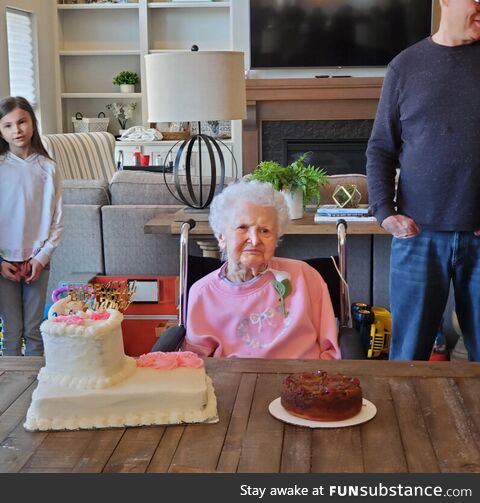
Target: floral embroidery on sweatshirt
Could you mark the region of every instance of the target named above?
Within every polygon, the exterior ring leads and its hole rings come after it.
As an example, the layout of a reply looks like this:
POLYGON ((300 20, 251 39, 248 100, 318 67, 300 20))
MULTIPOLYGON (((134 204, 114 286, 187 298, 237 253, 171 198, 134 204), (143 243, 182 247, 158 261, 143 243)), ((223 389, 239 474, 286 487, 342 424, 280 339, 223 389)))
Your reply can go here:
POLYGON ((255 349, 264 349, 274 344, 276 340, 284 336, 290 324, 290 318, 288 314, 284 316, 280 305, 266 308, 263 312, 253 312, 241 320, 237 326, 236 333, 243 341, 248 346, 255 349), (272 339, 272 333, 277 335, 272 339))

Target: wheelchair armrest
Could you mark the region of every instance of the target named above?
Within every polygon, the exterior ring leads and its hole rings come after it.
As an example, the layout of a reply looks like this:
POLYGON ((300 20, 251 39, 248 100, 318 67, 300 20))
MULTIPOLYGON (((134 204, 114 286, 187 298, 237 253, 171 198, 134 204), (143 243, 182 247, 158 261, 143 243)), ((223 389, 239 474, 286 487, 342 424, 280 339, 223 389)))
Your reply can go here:
POLYGON ((181 326, 175 326, 167 329, 158 339, 155 343, 150 352, 155 352, 159 351, 166 352, 170 352, 177 351, 181 345, 185 336, 186 331, 185 327, 181 326))
POLYGON ((366 357, 365 351, 361 342, 360 335, 356 329, 348 327, 341 327, 339 331, 339 342, 341 354, 342 359, 365 359, 366 357))

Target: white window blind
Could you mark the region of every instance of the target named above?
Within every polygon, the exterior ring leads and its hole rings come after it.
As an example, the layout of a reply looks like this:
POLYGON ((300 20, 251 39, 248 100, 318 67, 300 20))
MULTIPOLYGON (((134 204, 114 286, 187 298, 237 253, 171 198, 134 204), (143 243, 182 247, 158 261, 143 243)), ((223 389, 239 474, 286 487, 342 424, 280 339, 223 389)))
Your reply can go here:
POLYGON ((35 48, 33 33, 32 13, 10 8, 6 10, 7 32, 8 52, 10 91, 11 96, 23 96, 36 108, 38 102, 37 97, 37 82, 35 48))

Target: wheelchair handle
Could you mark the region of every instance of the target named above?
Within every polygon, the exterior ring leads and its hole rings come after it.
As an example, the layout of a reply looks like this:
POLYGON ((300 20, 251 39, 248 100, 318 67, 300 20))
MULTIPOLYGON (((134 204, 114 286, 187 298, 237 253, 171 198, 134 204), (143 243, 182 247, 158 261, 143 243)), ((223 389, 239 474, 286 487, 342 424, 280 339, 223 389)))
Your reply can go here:
MULTIPOLYGON (((337 229, 339 266, 340 273, 342 278, 347 281, 346 249, 347 224, 344 219, 339 219, 336 225, 337 229)), ((340 295, 341 299, 340 306, 340 326, 349 326, 349 305, 346 286, 342 280, 340 283, 340 295)))
POLYGON ((185 296, 187 288, 188 266, 188 247, 189 231, 196 226, 196 220, 190 219, 182 224, 180 234, 180 267, 179 290, 179 318, 178 325, 183 327, 186 320, 186 309, 187 305, 185 296))

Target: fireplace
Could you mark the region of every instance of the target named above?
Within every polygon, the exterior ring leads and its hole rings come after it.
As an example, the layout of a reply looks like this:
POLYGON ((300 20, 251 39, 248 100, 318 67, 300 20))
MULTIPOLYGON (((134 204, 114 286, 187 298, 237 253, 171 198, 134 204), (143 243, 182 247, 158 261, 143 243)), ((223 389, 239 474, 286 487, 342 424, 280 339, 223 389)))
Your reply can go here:
POLYGON ((383 78, 355 78, 324 79, 250 79, 246 80, 247 90, 247 119, 244 123, 243 134, 243 174, 250 173, 261 160, 275 160, 284 164, 305 151, 312 151, 320 166, 326 168, 328 173, 333 170, 340 174, 348 169, 355 173, 365 173, 365 148, 372 128, 383 78))
POLYGON ((366 174, 365 164, 367 141, 362 142, 345 140, 335 142, 320 140, 284 140, 283 165, 288 165, 294 161, 305 152, 309 152, 306 158, 306 162, 311 165, 325 169, 328 175, 335 175, 355 173, 366 174))
POLYGON ((275 160, 284 165, 291 163, 305 152, 313 152, 308 158, 308 162, 314 165, 325 169, 329 175, 356 173, 365 174, 366 157, 365 156, 367 143, 373 124, 373 120, 327 120, 311 121, 296 120, 292 121, 264 121, 262 125, 262 152, 263 160, 275 160))

